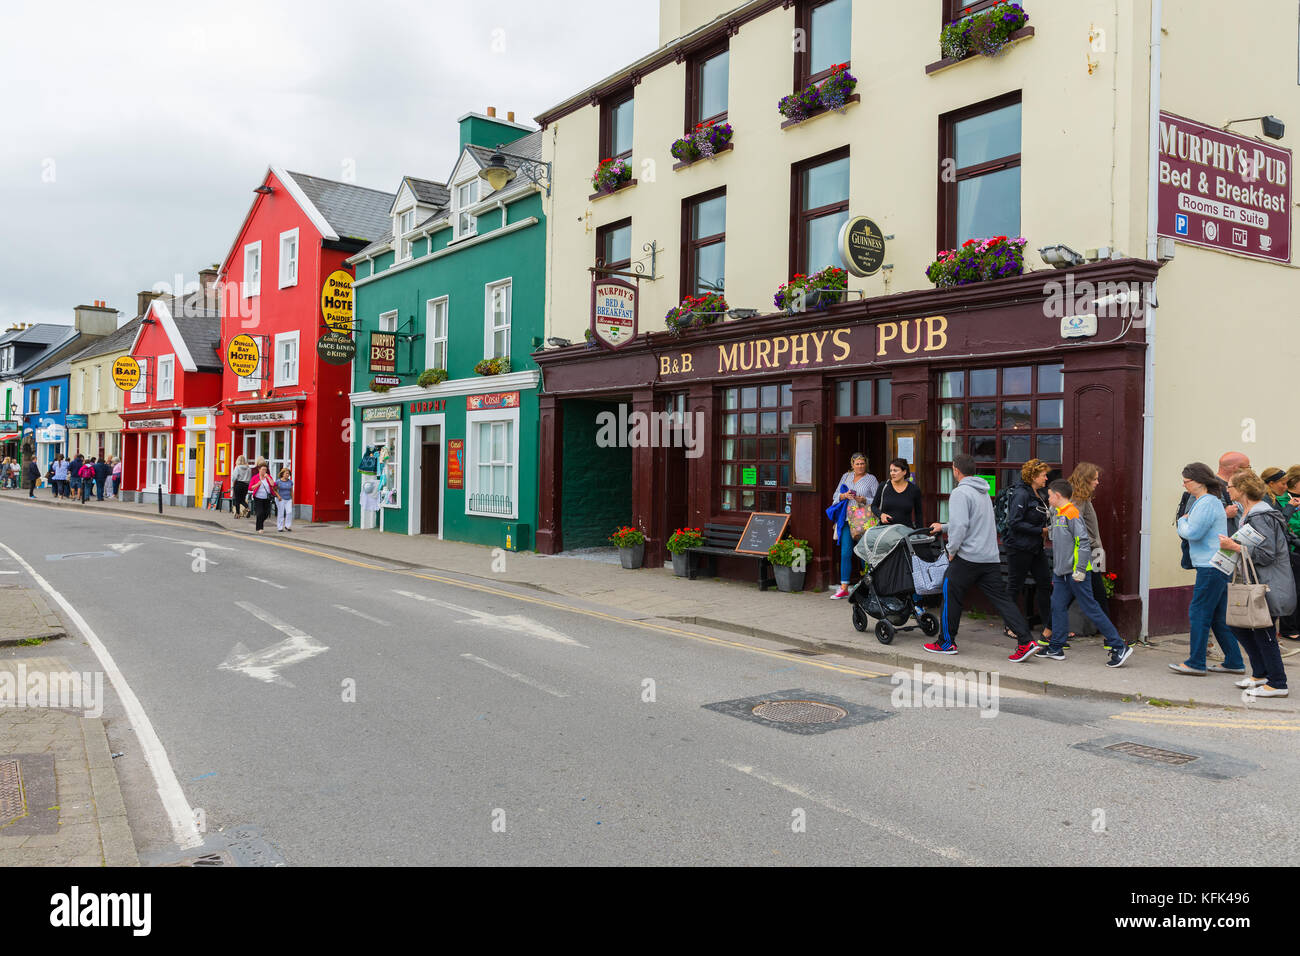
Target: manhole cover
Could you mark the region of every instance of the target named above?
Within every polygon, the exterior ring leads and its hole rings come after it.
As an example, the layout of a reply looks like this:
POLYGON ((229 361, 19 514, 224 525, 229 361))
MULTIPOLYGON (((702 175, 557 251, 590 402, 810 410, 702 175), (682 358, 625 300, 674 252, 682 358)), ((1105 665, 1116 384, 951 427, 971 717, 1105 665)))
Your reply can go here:
POLYGON ((0 825, 7 824, 13 820, 26 815, 26 806, 23 791, 19 760, 11 759, 0 759, 0 825))
POLYGON ((1107 746, 1106 750, 1112 751, 1151 760, 1170 765, 1183 765, 1199 759, 1198 755, 1193 755, 1166 750, 1129 741, 1124 741, 1107 746))
POLYGON ((814 724, 835 722, 847 716, 847 711, 837 706, 810 700, 778 700, 762 702, 752 709, 752 713, 760 717, 777 722, 803 724, 814 724))

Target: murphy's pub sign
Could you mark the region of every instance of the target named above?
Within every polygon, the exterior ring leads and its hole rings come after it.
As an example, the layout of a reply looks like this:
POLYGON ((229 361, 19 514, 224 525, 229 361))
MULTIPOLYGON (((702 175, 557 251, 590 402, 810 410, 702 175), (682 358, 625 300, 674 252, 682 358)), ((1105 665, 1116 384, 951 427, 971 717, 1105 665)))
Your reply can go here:
POLYGON ((595 339, 604 347, 615 349, 623 347, 636 338, 638 326, 637 287, 620 279, 594 277, 592 288, 592 331, 595 339))

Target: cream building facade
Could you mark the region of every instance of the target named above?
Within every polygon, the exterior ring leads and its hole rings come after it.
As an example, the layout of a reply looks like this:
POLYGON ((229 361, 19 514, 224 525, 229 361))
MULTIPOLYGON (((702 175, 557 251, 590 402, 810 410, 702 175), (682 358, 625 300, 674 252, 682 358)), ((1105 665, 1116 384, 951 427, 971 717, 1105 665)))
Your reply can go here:
POLYGON ((69 428, 69 448, 74 456, 79 452, 87 456, 120 458, 122 422, 119 414, 123 403, 123 394, 112 381, 112 369, 115 359, 129 354, 140 321, 135 318, 113 333, 72 358, 70 364, 69 415, 85 416, 85 427, 69 428))

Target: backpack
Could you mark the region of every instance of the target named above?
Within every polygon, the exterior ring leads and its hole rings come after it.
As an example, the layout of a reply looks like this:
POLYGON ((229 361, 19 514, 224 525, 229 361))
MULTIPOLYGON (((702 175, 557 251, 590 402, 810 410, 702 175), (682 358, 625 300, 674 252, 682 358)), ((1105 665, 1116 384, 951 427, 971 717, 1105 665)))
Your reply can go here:
POLYGON ((85 479, 94 478, 94 467, 88 464, 83 464, 78 473, 81 478, 85 479))
POLYGON ((1005 487, 995 494, 993 504, 997 534, 1001 537, 1005 537, 1009 530, 1009 515, 1014 488, 1005 487))

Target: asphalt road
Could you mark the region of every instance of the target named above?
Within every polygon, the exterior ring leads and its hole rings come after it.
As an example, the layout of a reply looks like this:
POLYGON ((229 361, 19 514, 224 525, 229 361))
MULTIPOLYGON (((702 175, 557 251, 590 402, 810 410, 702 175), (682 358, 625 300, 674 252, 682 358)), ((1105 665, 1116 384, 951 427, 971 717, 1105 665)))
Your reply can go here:
MULTIPOLYGON (((1002 690, 992 719, 975 708, 902 706, 886 668, 833 657, 802 657, 777 644, 647 620, 637 623, 592 606, 572 607, 510 583, 509 569, 467 568, 464 579, 298 548, 289 534, 242 535, 158 519, 0 502, 0 537, 75 607, 111 654, 160 738, 189 806, 202 811, 209 848, 237 827, 254 827, 287 865, 529 864, 1220 865, 1300 863, 1300 835, 1289 821, 1300 770, 1295 719, 1042 698, 1002 690), (707 704, 785 696, 843 701, 851 716, 824 733, 799 734, 741 716, 754 706, 710 709, 707 704), (1171 766, 1102 749, 1126 740, 1198 756, 1191 764, 1171 766)), ((144 863, 175 859, 179 852, 154 779, 119 700, 104 710, 138 847, 144 863)), ((31 652, 65 657, 78 670, 99 670, 91 646, 71 638, 31 652)), ((6 553, 0 568, 20 568, 6 553)))

